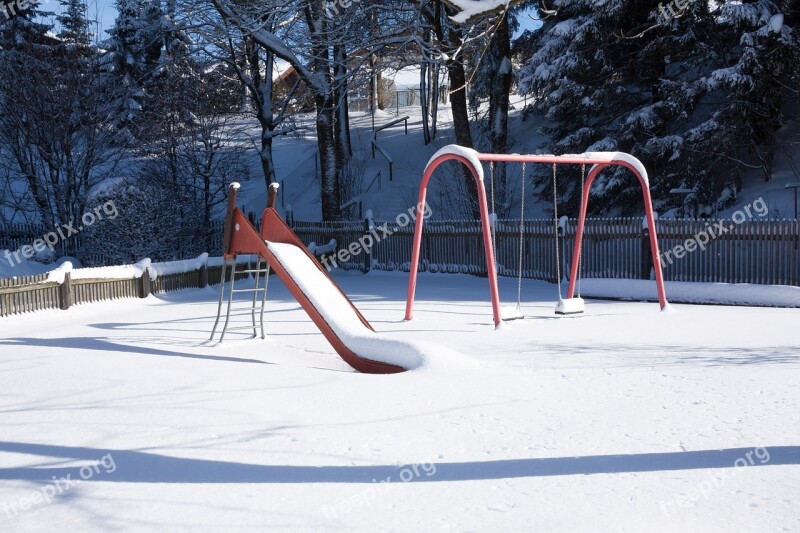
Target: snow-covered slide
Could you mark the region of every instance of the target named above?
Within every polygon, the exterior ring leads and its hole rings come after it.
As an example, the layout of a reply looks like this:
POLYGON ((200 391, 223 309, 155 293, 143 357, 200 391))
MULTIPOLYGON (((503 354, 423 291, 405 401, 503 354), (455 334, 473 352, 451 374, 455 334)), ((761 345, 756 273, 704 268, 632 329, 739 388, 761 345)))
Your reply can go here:
MULTIPOLYGON (((416 368, 424 362, 426 352, 430 352, 431 346, 384 337, 377 333, 298 238, 273 209, 267 209, 262 217, 261 251, 277 274, 343 360, 358 371, 368 373, 394 373, 416 368)), ((256 232, 243 216, 237 221, 236 232, 256 232)))

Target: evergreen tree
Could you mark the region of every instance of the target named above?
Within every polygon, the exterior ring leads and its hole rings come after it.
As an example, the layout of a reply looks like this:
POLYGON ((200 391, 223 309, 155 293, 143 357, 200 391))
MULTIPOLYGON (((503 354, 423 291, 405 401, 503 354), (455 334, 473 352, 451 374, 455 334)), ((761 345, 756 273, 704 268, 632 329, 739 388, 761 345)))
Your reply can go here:
POLYGON ((92 36, 89 30, 89 21, 86 16, 87 10, 87 6, 85 0, 60 0, 60 4, 63 8, 63 12, 56 18, 61 27, 58 37, 66 43, 78 45, 84 47, 89 47, 92 36))
POLYGON ((53 13, 42 11, 40 0, 30 0, 22 11, 18 8, 19 4, 10 4, 0 11, 0 51, 9 51, 15 49, 26 48, 49 41, 47 34, 53 26, 38 21, 45 17, 52 15, 53 13))
POLYGON ((159 60, 162 42, 159 38, 159 33, 155 27, 154 20, 158 21, 157 12, 157 5, 143 0, 117 0, 116 6, 118 13, 113 27, 109 32, 110 38, 104 45, 110 54, 106 64, 106 76, 104 89, 115 103, 118 109, 117 127, 122 133, 127 142, 132 142, 138 133, 138 118, 145 104, 146 86, 159 60))
MULTIPOLYGON (((651 174, 651 185, 663 204, 678 201, 667 193, 674 187, 694 189, 696 202, 708 213, 734 197, 746 168, 762 168, 769 177, 777 127, 782 123, 781 102, 797 76, 798 42, 795 31, 785 24, 776 29, 778 9, 772 1, 760 0, 746 4, 693 1, 679 10, 671 4, 617 0, 599 5, 589 1, 557 2, 541 30, 528 37, 528 42, 536 51, 522 71, 521 87, 537 99, 532 108, 552 120, 552 126, 545 129, 550 137, 549 149, 559 154, 601 150, 625 150, 642 159, 651 174)), ((626 170, 606 170, 593 189, 594 207, 606 206, 628 211, 641 210, 640 192, 626 170)), ((573 169, 563 174, 570 177, 566 200, 571 208, 576 207, 579 178, 573 169)), ((542 172, 536 181, 549 194, 549 173, 542 172)))

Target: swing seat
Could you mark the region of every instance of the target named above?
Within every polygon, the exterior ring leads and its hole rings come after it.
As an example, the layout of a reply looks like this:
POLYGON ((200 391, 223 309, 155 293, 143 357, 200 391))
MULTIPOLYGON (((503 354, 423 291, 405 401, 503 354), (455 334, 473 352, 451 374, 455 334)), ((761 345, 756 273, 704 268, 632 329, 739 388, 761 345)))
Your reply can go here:
POLYGON ((558 315, 567 315, 580 314, 584 312, 584 300, 578 296, 573 298, 565 299, 559 299, 554 312, 558 315))
POLYGON ((508 321, 521 320, 525 318, 522 309, 518 306, 515 308, 507 307, 502 309, 502 321, 508 321))

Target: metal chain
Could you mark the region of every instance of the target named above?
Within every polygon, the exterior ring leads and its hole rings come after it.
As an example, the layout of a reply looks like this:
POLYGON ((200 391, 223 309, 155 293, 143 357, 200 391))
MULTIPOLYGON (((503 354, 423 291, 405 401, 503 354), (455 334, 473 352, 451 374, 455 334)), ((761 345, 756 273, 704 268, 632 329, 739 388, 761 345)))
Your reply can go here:
POLYGON ((553 170, 553 193, 554 215, 555 248, 557 284, 559 301, 562 301, 561 283, 560 260, 559 246, 558 223, 557 194, 557 184, 556 165, 554 162, 552 166, 553 170))
POLYGON ((523 265, 524 243, 524 215, 525 197, 526 163, 523 161, 522 168, 521 201, 519 229, 519 247, 518 284, 517 310, 521 309, 521 294, 523 265))

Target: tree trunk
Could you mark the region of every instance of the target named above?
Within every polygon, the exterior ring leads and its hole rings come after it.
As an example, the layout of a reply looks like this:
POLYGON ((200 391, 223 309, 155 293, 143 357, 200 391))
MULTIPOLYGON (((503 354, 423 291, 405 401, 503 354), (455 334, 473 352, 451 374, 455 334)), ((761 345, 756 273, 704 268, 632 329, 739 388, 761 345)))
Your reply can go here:
POLYGON ((429 68, 429 73, 431 81, 429 83, 431 96, 428 108, 430 116, 430 132, 431 140, 435 140, 437 135, 438 127, 438 111, 439 107, 440 79, 440 70, 438 62, 434 62, 429 68))
POLYGON ((322 215, 324 221, 341 220, 341 197, 339 185, 340 179, 340 157, 338 153, 334 124, 335 119, 334 106, 334 100, 332 96, 326 97, 322 95, 318 95, 315 100, 318 114, 316 126, 317 126, 318 146, 320 157, 322 215))
POLYGON ((270 51, 265 51, 264 73, 262 77, 260 47, 254 40, 249 37, 246 41, 245 50, 246 63, 249 71, 247 89, 251 94, 251 99, 254 105, 256 117, 261 128, 260 160, 265 183, 265 190, 269 191, 269 185, 277 180, 272 150, 274 131, 277 125, 274 121, 272 104, 273 86, 272 76, 274 67, 274 54, 270 51))
POLYGON ((423 60, 420 71, 420 104, 421 108, 424 143, 428 145, 432 140, 430 129, 429 103, 427 83, 427 72, 429 65, 427 61, 423 60))
POLYGON ((277 126, 275 123, 272 106, 273 84, 274 54, 267 51, 265 65, 265 75, 263 81, 257 86, 257 90, 259 102, 257 106, 260 124, 262 129, 260 157, 262 169, 265 178, 266 190, 269 191, 270 184, 277 181, 272 150, 273 146, 274 131, 277 126))
POLYGON ((333 87, 331 61, 328 44, 326 38, 327 25, 324 16, 314 17, 314 13, 322 14, 322 1, 314 0, 315 9, 307 12, 309 27, 314 29, 311 34, 312 40, 312 69, 318 81, 315 97, 317 115, 316 126, 320 162, 322 218, 327 221, 341 220, 341 202, 340 179, 343 166, 343 153, 341 144, 336 134, 336 102, 333 87))
MULTIPOLYGON (((500 23, 494 36, 492 44, 492 51, 497 69, 493 74, 493 81, 491 85, 489 117, 490 121, 490 136, 492 152, 497 153, 508 153, 508 122, 509 98, 512 82, 512 65, 510 59, 510 36, 508 18, 506 13, 500 23)), ((495 190, 500 192, 496 200, 504 207, 507 201, 506 174, 506 163, 495 164, 495 190)))
MULTIPOLYGON (((470 127, 467 103, 466 78, 464 66, 461 59, 452 59, 447 61, 447 66, 451 87, 451 107, 456 143, 464 147, 472 148, 473 144, 470 127)), ((480 218, 480 212, 477 200, 477 189, 474 178, 469 170, 464 166, 464 176, 471 212, 474 219, 480 218)))
POLYGON ((333 48, 334 58, 334 74, 336 103, 336 134, 340 144, 345 159, 349 159, 353 153, 350 133, 348 104, 347 59, 346 52, 342 46, 338 45, 333 48))

